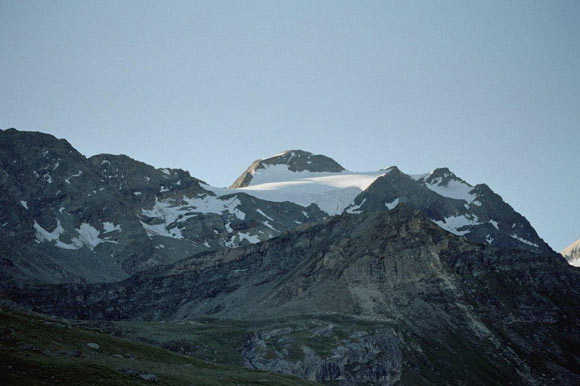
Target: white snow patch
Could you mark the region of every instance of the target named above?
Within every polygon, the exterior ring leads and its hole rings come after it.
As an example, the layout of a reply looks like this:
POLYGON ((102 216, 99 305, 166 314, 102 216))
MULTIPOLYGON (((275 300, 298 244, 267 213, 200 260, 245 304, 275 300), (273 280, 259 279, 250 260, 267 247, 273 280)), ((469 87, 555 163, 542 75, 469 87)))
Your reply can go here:
MULTIPOLYGON (((370 185, 378 178, 389 172, 384 170, 376 172, 353 172, 345 171, 338 173, 314 172, 293 172, 289 170, 287 165, 269 165, 264 169, 257 169, 251 182, 250 186, 238 189, 230 189, 229 193, 240 191, 261 199, 277 202, 289 201, 305 207, 314 203, 322 210, 331 215, 340 214, 351 204, 356 196, 370 185)), ((219 193, 226 194, 223 191, 219 193)))
POLYGON ((57 225, 53 231, 49 232, 46 230, 35 221, 33 227, 35 230, 36 240, 39 242, 49 242, 54 241, 59 239, 60 235, 64 233, 64 230, 61 225, 60 220, 57 220, 57 225))
POLYGON ((260 214, 268 219, 268 220, 273 221, 274 221, 273 219, 266 214, 260 209, 255 210, 260 214))
POLYGON ((362 206, 366 201, 366 196, 361 202, 360 204, 356 205, 354 205, 346 209, 346 212, 349 213, 353 214, 357 214, 361 213, 360 209, 362 206))
POLYGON ((78 229, 77 228, 78 237, 72 238, 72 244, 80 248, 84 246, 92 250, 100 244, 104 242, 109 242, 114 243, 116 242, 101 239, 99 238, 100 232, 94 227, 87 223, 82 223, 78 229))
POLYGON ((121 231, 121 229, 120 225, 116 225, 111 222, 103 222, 104 233, 108 233, 116 231, 121 231))
POLYGON ((492 219, 488 221, 490 222, 488 223, 491 223, 498 231, 499 229, 498 222, 492 219))
POLYGON ((239 199, 235 196, 225 199, 218 197, 207 195, 206 196, 193 198, 183 197, 184 201, 186 201, 188 206, 188 210, 198 213, 203 213, 205 214, 210 213, 221 214, 226 211, 234 215, 241 220, 245 219, 246 214, 237 208, 241 203, 239 199))
POLYGON ((36 235, 36 242, 54 242, 57 247, 70 250, 79 249, 85 246, 92 250, 101 243, 106 242, 115 243, 117 242, 100 239, 99 236, 100 232, 89 224, 85 223, 81 224, 79 229, 75 229, 79 237, 72 238, 70 245, 59 240, 60 235, 64 234, 64 230, 59 220, 57 218, 57 225, 53 231, 49 232, 44 229, 34 220, 34 227, 36 235))
POLYGON ((27 201, 20 201, 20 203, 24 208, 28 210, 28 208, 27 201))
POLYGON ((262 223, 272 230, 276 232, 281 232, 279 231, 270 224, 269 221, 265 221, 262 223))
POLYGON ((168 229, 164 223, 151 225, 140 221, 142 226, 145 230, 150 239, 154 236, 160 236, 173 238, 178 239, 183 239, 180 229, 176 227, 168 229))
POLYGON ((435 223, 440 227, 454 234, 461 236, 471 232, 469 229, 463 230, 458 229, 468 226, 480 224, 474 215, 475 219, 471 219, 465 216, 453 216, 445 218, 443 221, 439 220, 437 221, 431 220, 435 223))
POLYGON ((233 248, 239 245, 243 240, 247 240, 249 243, 254 244, 260 242, 260 241, 259 237, 255 235, 251 235, 247 233, 242 232, 238 232, 236 235, 232 236, 229 240, 225 242, 225 246, 229 248, 233 248))
POLYGON ((170 170, 166 168, 161 168, 163 169, 159 169, 160 171, 166 175, 171 175, 171 174, 170 170))
POLYGON ((486 242, 489 244, 493 244, 491 243, 495 240, 493 236, 492 238, 492 236, 488 234, 486 237, 486 242))
POLYGON ((533 246, 537 248, 539 247, 539 245, 531 242, 527 240, 520 237, 514 233, 513 232, 510 236, 515 239, 516 239, 521 242, 527 245, 533 246))
POLYGON ((240 232, 239 231, 237 235, 240 241, 245 240, 253 244, 260 242, 260 239, 255 235, 251 235, 246 233, 240 232))
POLYGON ((471 193, 473 187, 467 183, 453 179, 449 180, 446 186, 438 185, 442 182, 442 178, 435 178, 431 183, 424 182, 425 186, 434 192, 444 197, 461 200, 465 200, 469 203, 473 203, 478 197, 474 194, 471 193))
POLYGON ((142 192, 136 191, 137 192, 133 192, 133 193, 135 196, 139 196, 142 195, 142 192))
POLYGON ((396 199, 389 203, 385 203, 385 206, 390 210, 394 209, 399 203, 399 198, 396 198, 396 199))

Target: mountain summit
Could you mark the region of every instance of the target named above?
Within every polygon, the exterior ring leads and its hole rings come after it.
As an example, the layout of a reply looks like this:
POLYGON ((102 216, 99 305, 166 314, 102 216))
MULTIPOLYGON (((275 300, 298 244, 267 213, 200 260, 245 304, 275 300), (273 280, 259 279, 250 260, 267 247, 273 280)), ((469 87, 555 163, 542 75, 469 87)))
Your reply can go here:
POLYGON ((566 259, 571 265, 580 267, 580 239, 571 244, 560 252, 566 259))
POLYGON ((321 173, 325 172, 332 173, 338 173, 346 170, 342 166, 332 159, 326 156, 312 153, 301 150, 288 150, 270 157, 254 161, 236 180, 231 186, 231 188, 240 188, 259 183, 279 181, 278 177, 289 172, 297 173, 302 172, 312 172, 321 173))

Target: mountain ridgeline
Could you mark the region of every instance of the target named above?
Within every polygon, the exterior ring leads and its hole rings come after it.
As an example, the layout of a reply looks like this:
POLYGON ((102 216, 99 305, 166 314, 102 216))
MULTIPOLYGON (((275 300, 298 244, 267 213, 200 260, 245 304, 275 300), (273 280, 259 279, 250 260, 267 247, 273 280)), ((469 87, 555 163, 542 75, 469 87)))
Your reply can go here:
POLYGON ((158 169, 123 155, 102 154, 86 158, 65 141, 46 134, 9 129, 0 131, 0 184, 2 207, 0 214, 0 243, 3 251, 1 277, 5 281, 64 282, 108 282, 122 280, 135 273, 154 266, 172 263, 197 253, 257 243, 310 223, 316 223, 335 214, 390 210, 400 202, 418 208, 442 228, 477 242, 503 247, 551 253, 551 249, 538 235, 526 219, 516 212, 486 185, 471 186, 446 169, 437 169, 425 175, 408 176, 395 167, 370 173, 350 172, 329 157, 298 150, 287 151, 252 164, 229 189, 212 187, 181 169, 158 169))

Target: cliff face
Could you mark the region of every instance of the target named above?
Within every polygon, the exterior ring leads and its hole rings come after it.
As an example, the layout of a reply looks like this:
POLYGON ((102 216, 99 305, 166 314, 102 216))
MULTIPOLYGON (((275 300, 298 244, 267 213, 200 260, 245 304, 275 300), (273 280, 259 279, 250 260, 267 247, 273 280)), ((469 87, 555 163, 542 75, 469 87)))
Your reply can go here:
POLYGON ((259 322, 261 327, 250 334, 242 350, 249 366, 299 375, 305 378, 354 384, 367 378, 378 384, 393 384, 412 375, 429 382, 502 384, 507 379, 516 384, 540 384, 555 379, 555 384, 571 384, 579 381, 580 368, 577 353, 580 346, 580 324, 578 300, 580 293, 580 272, 556 254, 543 255, 527 251, 502 249, 472 243, 442 230, 417 210, 401 205, 393 210, 360 215, 343 215, 256 245, 197 255, 174 264, 146 271, 119 283, 96 285, 62 285, 10 289, 2 295, 41 312, 82 319, 133 320, 180 320, 208 316, 259 322), (465 375, 455 376, 456 368, 468 368, 465 375))

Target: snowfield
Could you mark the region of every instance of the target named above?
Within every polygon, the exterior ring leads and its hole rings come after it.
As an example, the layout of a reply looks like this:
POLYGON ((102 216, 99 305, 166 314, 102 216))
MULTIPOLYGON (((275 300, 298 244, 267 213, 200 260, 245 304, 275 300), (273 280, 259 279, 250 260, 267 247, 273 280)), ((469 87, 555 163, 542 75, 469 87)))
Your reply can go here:
POLYGON ((378 178, 386 174, 387 170, 372 172, 356 172, 344 171, 339 173, 319 172, 293 172, 289 170, 287 165, 268 165, 263 169, 257 169, 249 186, 243 188, 233 189, 216 188, 207 186, 203 187, 213 191, 219 196, 238 192, 242 192, 264 200, 279 202, 289 201, 305 207, 314 204, 329 215, 339 214, 354 201, 355 197, 369 186, 378 178))

